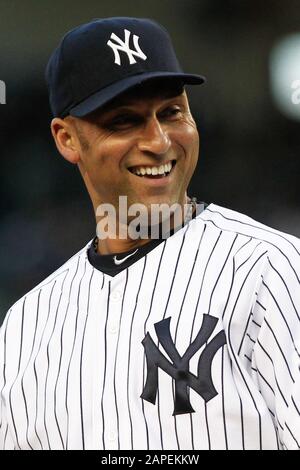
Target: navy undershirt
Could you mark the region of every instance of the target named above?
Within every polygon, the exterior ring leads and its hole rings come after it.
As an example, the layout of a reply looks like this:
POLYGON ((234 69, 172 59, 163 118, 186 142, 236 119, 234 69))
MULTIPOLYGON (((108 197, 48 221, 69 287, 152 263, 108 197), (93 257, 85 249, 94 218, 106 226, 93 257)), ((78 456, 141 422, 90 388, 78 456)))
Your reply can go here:
MULTIPOLYGON (((113 277, 143 257, 166 239, 166 236, 160 238, 151 240, 144 245, 132 249, 127 252, 117 253, 102 255, 98 253, 95 249, 94 243, 97 237, 95 237, 88 250, 88 258, 93 267, 100 271, 113 277), (120 264, 116 264, 114 258, 116 258, 117 262, 127 257, 130 256, 120 264)), ((196 208, 191 218, 193 219, 203 211, 208 205, 206 202, 197 202, 196 208)), ((178 230, 174 229, 170 231, 169 237, 171 236, 178 230)), ((159 233, 161 233, 160 229, 159 233)))

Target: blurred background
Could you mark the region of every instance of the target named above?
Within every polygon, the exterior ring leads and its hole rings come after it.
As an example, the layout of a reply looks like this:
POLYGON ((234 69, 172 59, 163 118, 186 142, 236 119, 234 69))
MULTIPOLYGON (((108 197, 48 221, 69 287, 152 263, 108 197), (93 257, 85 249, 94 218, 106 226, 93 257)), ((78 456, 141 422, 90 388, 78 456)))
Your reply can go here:
POLYGON ((208 203, 212 202, 243 212, 256 219, 275 228, 300 236, 299 189, 300 157, 300 6, 298 0, 250 0, 153 0, 149 2, 128 0, 0 0, 0 103, 0 116, 1 160, 0 289, 0 322, 11 305, 79 250, 95 235, 95 225, 93 211, 77 168, 64 161, 55 148, 49 128, 51 118, 44 76, 44 69, 51 53, 65 32, 77 25, 95 18, 110 16, 127 16, 150 17, 160 22, 169 30, 184 71, 206 75, 207 83, 203 86, 189 89, 192 109, 201 134, 201 152, 197 172, 193 179, 189 193, 208 203))

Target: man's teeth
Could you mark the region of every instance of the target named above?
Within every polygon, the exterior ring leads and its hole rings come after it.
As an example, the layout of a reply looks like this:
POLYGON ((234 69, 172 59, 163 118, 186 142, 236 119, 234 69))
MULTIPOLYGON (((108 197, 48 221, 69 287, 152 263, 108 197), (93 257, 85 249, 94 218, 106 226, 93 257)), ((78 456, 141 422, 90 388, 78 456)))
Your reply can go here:
POLYGON ((144 166, 138 167, 134 167, 132 170, 133 173, 140 176, 149 175, 154 175, 152 176, 159 175, 164 175, 170 173, 170 172, 172 168, 172 163, 170 162, 166 164, 158 167, 157 166, 149 167, 142 167, 144 166))

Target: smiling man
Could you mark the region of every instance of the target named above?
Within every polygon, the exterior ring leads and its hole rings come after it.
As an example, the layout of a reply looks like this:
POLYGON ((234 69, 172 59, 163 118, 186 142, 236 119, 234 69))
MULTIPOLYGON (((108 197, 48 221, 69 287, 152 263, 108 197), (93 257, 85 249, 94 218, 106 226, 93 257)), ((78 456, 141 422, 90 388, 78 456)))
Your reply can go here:
MULTIPOLYGON (((188 201, 186 190, 196 166, 199 150, 199 138, 196 125, 190 111, 187 97, 183 87, 182 78, 154 78, 142 86, 135 87, 84 118, 69 116, 64 119, 56 118, 52 120, 52 132, 60 153, 69 161, 78 165, 93 204, 95 214, 99 213, 104 204, 109 204, 117 210, 112 213, 127 226, 131 217, 125 212, 120 214, 119 198, 126 195, 126 207, 131 207, 138 202, 140 210, 144 209, 143 214, 151 216, 151 209, 156 206, 172 207, 176 205, 183 210, 188 201)), ((117 230, 117 237, 108 234, 98 248, 100 253, 105 254, 116 252, 124 252, 146 243, 148 239, 120 237, 117 230)), ((98 224, 101 217, 96 217, 98 224)), ((146 221, 151 224, 151 219, 146 221)))
POLYGON ((203 84, 203 76, 184 73, 180 68, 167 31, 154 21, 134 18, 107 18, 84 24, 67 33, 50 58, 46 74, 53 117, 51 130, 59 152, 69 162, 78 166, 94 207, 97 229, 95 238, 56 271, 12 306, 0 331, 0 382, 1 402, 0 441, 3 449, 68 449, 129 450, 272 449, 298 449, 300 444, 300 245, 298 239, 261 224, 240 213, 212 204, 198 203, 186 190, 197 165, 199 146, 198 132, 190 110, 185 84, 203 84))

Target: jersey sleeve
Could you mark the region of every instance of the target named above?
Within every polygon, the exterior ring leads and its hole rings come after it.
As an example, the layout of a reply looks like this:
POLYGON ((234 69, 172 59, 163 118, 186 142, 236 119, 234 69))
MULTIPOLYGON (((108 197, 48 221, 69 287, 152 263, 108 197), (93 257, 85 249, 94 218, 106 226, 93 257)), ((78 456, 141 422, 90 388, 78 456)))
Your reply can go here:
POLYGON ((5 382, 5 322, 0 331, 0 450, 14 450, 14 443, 12 438, 7 420, 7 416, 4 396, 5 382))
POLYGON ((260 325, 259 332, 253 350, 252 361, 252 367, 256 375, 255 379, 271 414, 275 425, 280 446, 284 449, 300 449, 300 297, 299 280, 300 276, 299 261, 299 254, 296 248, 294 255, 284 253, 280 250, 275 250, 268 252, 266 268, 261 276, 261 282, 257 294, 254 313, 256 323, 260 325))

